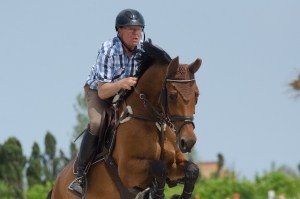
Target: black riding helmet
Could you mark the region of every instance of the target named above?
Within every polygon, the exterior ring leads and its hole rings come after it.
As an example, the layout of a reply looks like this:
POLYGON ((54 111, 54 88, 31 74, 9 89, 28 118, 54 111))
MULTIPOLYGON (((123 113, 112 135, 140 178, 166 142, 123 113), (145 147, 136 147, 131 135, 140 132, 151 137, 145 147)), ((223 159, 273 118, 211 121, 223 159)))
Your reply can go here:
POLYGON ((132 9, 127 9, 123 10, 118 14, 116 18, 115 27, 116 31, 117 31, 119 27, 125 26, 134 25, 140 26, 144 28, 145 24, 143 16, 136 10, 132 9))

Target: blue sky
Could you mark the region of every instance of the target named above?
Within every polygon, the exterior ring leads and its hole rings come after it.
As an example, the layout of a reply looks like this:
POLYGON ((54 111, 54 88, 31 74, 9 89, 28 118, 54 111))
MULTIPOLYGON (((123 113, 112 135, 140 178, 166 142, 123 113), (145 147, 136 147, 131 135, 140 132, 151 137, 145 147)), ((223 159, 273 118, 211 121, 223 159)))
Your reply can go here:
POLYGON ((114 21, 119 11, 126 8, 138 9, 144 16, 146 23, 146 37, 152 39, 154 43, 165 49, 172 57, 179 56, 182 63, 190 63, 198 57, 203 58, 203 64, 196 76, 200 91, 200 96, 195 119, 198 140, 196 146, 197 159, 204 161, 215 161, 219 152, 225 156, 225 167, 238 171, 239 175, 251 178, 257 173, 269 170, 272 162, 279 166, 286 165, 296 170, 300 160, 297 154, 299 150, 300 130, 299 114, 300 110, 300 99, 295 99, 295 94, 287 84, 296 78, 300 72, 300 11, 300 2, 296 0, 264 0, 240 1, 236 0, 220 1, 203 1, 193 0, 187 1, 171 0, 144 2, 132 0, 102 2, 94 0, 82 1, 65 0, 57 1, 12 0, 0 2, 0 88, 1 92, 0 105, 0 144, 13 135, 21 141, 25 154, 29 157, 33 141, 38 142, 43 150, 43 140, 47 130, 54 134, 60 148, 67 152, 72 137, 73 127, 76 123, 74 107, 76 95, 81 93, 83 85, 91 67, 95 61, 99 45, 104 41, 115 36, 114 21))

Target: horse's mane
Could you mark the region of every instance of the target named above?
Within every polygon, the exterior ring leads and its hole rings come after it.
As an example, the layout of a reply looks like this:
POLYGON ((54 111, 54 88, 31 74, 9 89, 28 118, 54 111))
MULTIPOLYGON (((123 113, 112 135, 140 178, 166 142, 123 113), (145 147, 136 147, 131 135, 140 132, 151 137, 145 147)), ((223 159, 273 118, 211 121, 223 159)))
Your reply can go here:
POLYGON ((136 74, 138 77, 142 76, 144 73, 151 65, 156 64, 160 65, 169 64, 171 60, 171 58, 164 50, 157 46, 153 45, 151 39, 146 40, 148 41, 143 42, 142 47, 143 47, 143 51, 139 53, 136 59, 138 62, 139 68, 136 74))
MULTIPOLYGON (((135 76, 139 78, 143 75, 148 68, 154 64, 161 65, 168 64, 170 63, 172 59, 171 58, 164 50, 157 46, 153 45, 151 39, 147 39, 149 40, 143 42, 142 45, 143 50, 142 50, 137 53, 136 60, 138 63, 138 69, 135 76)), ((131 94, 133 90, 131 89, 132 90, 127 90, 122 92, 121 95, 123 99, 125 99, 131 94)))

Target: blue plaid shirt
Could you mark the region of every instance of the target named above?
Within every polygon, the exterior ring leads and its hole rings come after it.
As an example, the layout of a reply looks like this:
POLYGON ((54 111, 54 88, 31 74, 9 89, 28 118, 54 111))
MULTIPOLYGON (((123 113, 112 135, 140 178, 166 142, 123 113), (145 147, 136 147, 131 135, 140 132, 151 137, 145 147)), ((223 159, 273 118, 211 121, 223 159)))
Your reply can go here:
POLYGON ((137 71, 138 67, 137 60, 136 62, 135 58, 138 52, 142 50, 140 43, 137 47, 137 52, 130 59, 123 50, 122 43, 118 37, 115 37, 111 40, 103 43, 98 51, 98 54, 96 62, 92 67, 86 83, 90 86, 91 89, 98 90, 98 82, 114 82, 127 77, 135 75, 137 71))

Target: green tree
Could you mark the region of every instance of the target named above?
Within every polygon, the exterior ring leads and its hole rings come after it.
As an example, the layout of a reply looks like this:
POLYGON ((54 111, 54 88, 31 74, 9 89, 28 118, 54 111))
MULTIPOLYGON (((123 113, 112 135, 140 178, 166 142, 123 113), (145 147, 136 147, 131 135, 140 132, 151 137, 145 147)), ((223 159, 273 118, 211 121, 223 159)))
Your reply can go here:
POLYGON ((288 176, 297 177, 297 171, 294 169, 288 166, 284 165, 282 167, 281 165, 278 169, 278 171, 280 171, 284 173, 288 176))
MULTIPOLYGON (((230 198, 232 199, 234 194, 239 194, 241 199, 263 199, 267 198, 267 194, 269 190, 275 190, 276 196, 283 195, 287 198, 291 198, 296 199, 300 198, 300 178, 297 176, 292 176, 288 173, 284 172, 280 169, 274 169, 269 172, 257 177, 255 181, 249 181, 246 179, 239 179, 232 176, 204 179, 206 178, 200 178, 196 184, 193 193, 193 198, 199 194, 200 198, 211 199, 219 199, 230 198)), ((173 188, 169 188, 166 186, 166 191, 165 192, 166 198, 170 198, 174 194, 179 194, 182 192, 183 186, 180 185, 173 188)))
POLYGON ((73 159, 77 156, 78 150, 75 143, 73 142, 71 142, 70 145, 70 159, 73 159))
POLYGON ((27 190, 26 195, 28 199, 37 199, 46 198, 53 185, 51 184, 53 183, 48 182, 44 185, 42 185, 38 184, 34 185, 27 190))
POLYGON ((40 149, 38 144, 35 141, 32 147, 32 152, 28 162, 29 165, 26 171, 26 175, 29 188, 36 184, 42 184, 43 168, 40 149))
POLYGON ((300 180, 293 176, 291 176, 287 174, 281 170, 275 170, 271 172, 269 172, 260 177, 256 177, 255 184, 256 182, 256 191, 257 195, 262 197, 269 190, 274 190, 276 194, 283 194, 288 198, 299 196, 300 192, 299 190, 300 184, 300 180))
POLYGON ((6 183, 6 184, 12 191, 14 195, 13 197, 17 199, 19 199, 23 198, 23 169, 26 163, 26 158, 23 154, 23 152, 21 144, 15 137, 11 137, 1 146, 0 151, 0 180, 1 180, 6 183))
POLYGON ((65 166, 70 160, 64 153, 62 150, 59 150, 59 157, 55 158, 57 167, 56 172, 57 170, 56 175, 57 175, 60 170, 62 170, 65 166))
POLYGON ((58 172, 58 164, 59 162, 56 157, 56 140, 54 136, 49 132, 47 132, 45 138, 44 142, 45 144, 45 152, 43 156, 44 170, 46 181, 51 181, 55 179, 56 175, 58 172))
POLYGON ((59 150, 59 153, 57 157, 56 153, 57 149, 56 148, 56 140, 54 136, 49 132, 47 132, 45 138, 45 152, 43 155, 44 172, 45 176, 45 180, 46 182, 55 180, 58 174, 64 167, 69 161, 70 159, 66 156, 62 150, 59 150))
POLYGON ((14 191, 10 188, 9 187, 5 182, 0 180, 0 193, 1 199, 14 199, 14 191))
POLYGON ((74 128, 74 136, 75 138, 79 136, 82 131, 87 127, 88 122, 87 109, 87 105, 83 94, 79 93, 76 98, 77 104, 73 106, 76 112, 76 117, 77 123, 74 128))

